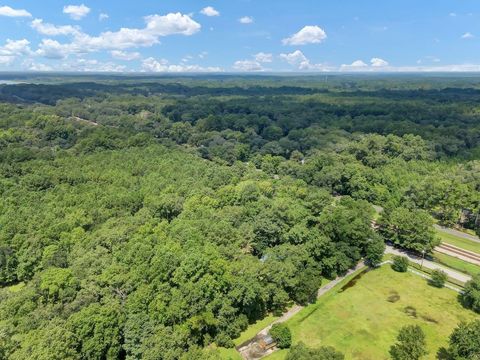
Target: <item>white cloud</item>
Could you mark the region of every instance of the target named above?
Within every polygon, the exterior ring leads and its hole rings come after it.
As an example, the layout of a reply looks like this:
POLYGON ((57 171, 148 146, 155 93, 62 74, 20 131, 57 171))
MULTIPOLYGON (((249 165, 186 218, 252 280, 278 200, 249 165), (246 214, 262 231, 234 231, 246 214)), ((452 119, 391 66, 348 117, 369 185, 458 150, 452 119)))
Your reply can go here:
POLYGON ((219 12, 211 6, 208 6, 204 8, 199 12, 202 14, 211 17, 215 16, 219 16, 220 14, 220 12, 219 12))
POLYGON ((320 43, 327 38, 327 36, 324 30, 318 26, 306 26, 298 32, 289 37, 282 40, 283 45, 298 45, 313 44, 320 43))
POLYGON ((287 62, 292 65, 297 65, 308 60, 305 56, 300 50, 297 50, 293 52, 288 54, 280 54, 280 58, 281 58, 287 62))
POLYGON ((342 64, 340 67, 340 71, 365 71, 368 67, 368 65, 364 62, 361 60, 357 60, 350 64, 342 64))
POLYGON ((468 32, 464 33, 461 37, 463 39, 470 39, 475 37, 472 33, 468 32))
POLYGON ((389 65, 389 63, 383 59, 374 57, 370 61, 372 67, 385 67, 389 65))
POLYGON ((157 60, 151 57, 146 59, 142 63, 142 67, 143 71, 150 72, 222 72, 223 70, 219 67, 204 67, 197 65, 189 65, 183 64, 179 65, 169 64, 168 60, 164 59, 157 60))
POLYGON ((70 25, 58 26, 52 25, 54 24, 44 23, 42 19, 34 19, 31 23, 31 27, 41 34, 50 36, 65 35, 75 35, 80 33, 79 29, 70 25))
POLYGON ((113 62, 103 62, 93 59, 86 59, 80 58, 70 62, 66 62, 60 65, 61 70, 66 71, 94 72, 125 72, 128 68, 124 65, 119 65, 113 62))
POLYGON ((110 31, 104 32, 96 36, 91 36, 73 27, 61 27, 36 21, 35 25, 37 29, 43 31, 43 33, 52 35, 63 33, 69 33, 74 38, 68 43, 63 43, 50 39, 43 39, 37 51, 38 55, 50 58, 64 58, 71 54, 82 54, 105 50, 124 50, 130 48, 147 47, 159 43, 161 37, 175 34, 192 35, 200 30, 201 26, 188 16, 180 13, 171 13, 163 16, 157 15, 153 15, 145 17, 146 26, 140 29, 132 28, 122 28, 117 31, 110 31))
POLYGON ((246 16, 239 18, 238 22, 239 21, 242 24, 250 24, 254 22, 254 21, 253 17, 247 16, 246 16))
POLYGON ((109 15, 105 13, 100 13, 99 16, 99 20, 101 21, 105 20, 109 18, 109 15))
POLYGON ((8 6, 1 6, 0 9, 0 16, 15 17, 32 17, 32 16, 27 10, 21 9, 14 9, 8 6))
POLYGON ((71 45, 67 44, 62 44, 55 40, 51 39, 43 39, 38 48, 36 52, 37 55, 40 56, 51 59, 62 59, 68 57, 70 54, 75 52, 71 45))
POLYGON ((322 64, 317 64, 311 63, 309 59, 299 50, 294 51, 294 52, 286 54, 284 53, 280 54, 280 58, 285 61, 291 65, 296 67, 300 70, 323 71, 331 71, 333 68, 326 66, 322 64))
POLYGON ((14 59, 13 57, 9 56, 4 56, 0 55, 0 65, 8 65, 12 63, 14 59))
POLYGON ((14 40, 8 39, 7 38, 6 43, 3 47, 0 47, 0 55, 12 56, 19 55, 27 55, 31 53, 31 50, 29 46, 30 42, 26 39, 18 40, 14 40))
POLYGON ((10 64, 14 62, 17 58, 21 56, 23 57, 32 55, 32 52, 30 48, 30 42, 26 39, 19 40, 15 40, 7 39, 6 44, 0 47, 0 64, 10 64))
POLYGON ((23 62, 22 66, 27 69, 31 71, 36 71, 40 72, 47 71, 52 71, 53 69, 52 67, 42 63, 37 63, 31 60, 32 59, 28 59, 23 62))
POLYGON ((129 61, 136 60, 141 58, 141 54, 138 52, 128 52, 117 50, 112 50, 111 53, 112 57, 116 59, 121 60, 129 61))
POLYGON ((201 59, 204 59, 206 56, 207 58, 208 52, 204 51, 202 52, 197 56, 201 59))
POLYGON ((90 8, 86 6, 83 4, 79 5, 72 5, 64 6, 63 10, 63 14, 64 13, 68 15, 74 20, 80 20, 84 17, 88 15, 90 12, 90 8))
POLYGON ((260 63, 271 63, 273 60, 273 55, 270 53, 265 53, 261 52, 254 55, 255 60, 260 63))
POLYGON ((234 63, 233 68, 235 70, 245 72, 264 71, 264 69, 262 65, 257 61, 253 60, 239 60, 234 63))
POLYGON ((450 15, 448 16, 452 17, 456 17, 458 15, 454 12, 452 12, 448 14, 450 15))

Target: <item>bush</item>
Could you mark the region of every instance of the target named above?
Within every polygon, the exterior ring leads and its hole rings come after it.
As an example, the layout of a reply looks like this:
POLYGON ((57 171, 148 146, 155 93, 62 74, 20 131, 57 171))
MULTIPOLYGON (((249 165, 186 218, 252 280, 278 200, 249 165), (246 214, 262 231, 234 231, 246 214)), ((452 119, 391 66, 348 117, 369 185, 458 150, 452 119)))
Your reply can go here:
POLYGON ((292 347, 287 355, 286 360, 344 360, 344 355, 340 352, 338 352, 335 348, 331 347, 310 348, 306 346, 302 341, 296 345, 292 347))
POLYGON ((393 261, 392 265, 392 269, 398 272, 407 272, 409 264, 409 259, 403 256, 394 256, 392 260, 393 261))
POLYGON ((439 288, 445 287, 444 286, 447 279, 447 274, 443 271, 437 269, 432 271, 430 282, 431 285, 439 288))
POLYGON ((270 332, 269 332, 273 339, 277 344, 277 346, 281 349, 289 348, 291 345, 291 332, 287 325, 280 323, 278 324, 274 324, 270 330, 270 332))

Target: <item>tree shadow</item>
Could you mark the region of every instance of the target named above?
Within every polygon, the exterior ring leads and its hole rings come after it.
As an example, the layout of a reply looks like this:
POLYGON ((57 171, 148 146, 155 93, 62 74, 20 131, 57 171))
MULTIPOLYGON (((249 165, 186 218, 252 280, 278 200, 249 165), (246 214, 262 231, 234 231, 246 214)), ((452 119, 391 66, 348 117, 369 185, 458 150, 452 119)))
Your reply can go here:
POLYGON ((437 359, 440 360, 453 360, 453 359, 450 354, 449 354, 447 349, 445 347, 441 347, 437 352, 437 359))

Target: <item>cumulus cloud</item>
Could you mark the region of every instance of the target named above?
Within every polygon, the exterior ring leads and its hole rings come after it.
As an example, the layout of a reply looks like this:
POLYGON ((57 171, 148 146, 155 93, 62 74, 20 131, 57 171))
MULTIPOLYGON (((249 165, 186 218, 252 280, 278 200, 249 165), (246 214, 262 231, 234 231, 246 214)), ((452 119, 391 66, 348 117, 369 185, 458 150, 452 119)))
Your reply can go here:
POLYGON ((65 58, 69 55, 74 52, 71 45, 67 44, 62 44, 55 40, 51 39, 43 39, 39 45, 35 53, 39 56, 51 59, 61 59, 65 58))
POLYGON ((280 58, 285 61, 289 64, 296 67, 299 70, 322 71, 330 71, 333 69, 323 64, 316 64, 311 62, 299 49, 291 53, 284 53, 280 54, 280 58))
POLYGON ((100 13, 99 16, 99 20, 101 21, 105 20, 109 18, 109 15, 105 13, 100 13))
POLYGON ((206 16, 212 17, 215 16, 219 16, 220 14, 220 12, 215 9, 211 6, 208 6, 204 8, 199 12, 202 14, 206 16))
POLYGON ((32 17, 32 16, 27 10, 21 9, 14 9, 8 6, 1 6, 0 9, 0 16, 15 17, 32 17))
POLYGON ((70 25, 58 26, 52 25, 54 24, 44 23, 42 19, 36 19, 31 22, 31 27, 35 30, 41 34, 50 36, 67 35, 76 35, 80 33, 79 29, 70 25))
POLYGON ((51 71, 54 69, 50 66, 42 63, 37 63, 31 60, 32 59, 28 59, 23 62, 23 67, 30 71, 44 72, 45 71, 51 71))
POLYGON ((112 57, 116 59, 121 60, 129 61, 136 60, 141 58, 141 54, 138 52, 128 52, 117 50, 112 50, 111 53, 112 57))
POLYGON ((342 64, 340 68, 341 71, 352 71, 365 70, 365 68, 368 68, 368 65, 364 62, 361 60, 357 60, 349 64, 342 64))
POLYGON ((294 34, 289 37, 282 40, 283 45, 298 45, 315 44, 320 43, 327 38, 327 34, 323 29, 318 26, 306 26, 298 32, 294 34))
POLYGON ((254 21, 253 17, 247 16, 246 16, 239 18, 238 22, 239 21, 242 24, 250 24, 254 22, 254 21))
POLYGON ((464 33, 461 37, 463 39, 470 39, 475 37, 472 33, 468 32, 464 33))
POLYGON ((255 61, 259 62, 260 63, 271 63, 273 60, 273 55, 270 53, 258 52, 260 53, 258 53, 254 55, 255 61))
POLYGON ((161 37, 177 34, 186 35, 192 35, 200 30, 201 26, 187 15, 179 13, 171 13, 163 16, 157 15, 148 16, 144 18, 146 24, 144 28, 122 28, 117 31, 109 31, 101 33, 97 36, 92 36, 82 32, 78 28, 69 26, 57 26, 50 24, 46 24, 41 21, 36 20, 31 24, 36 30, 44 34, 52 36, 57 35, 72 35, 72 40, 68 43, 61 43, 52 39, 43 39, 37 51, 37 55, 49 58, 64 58, 71 54, 82 54, 105 50, 124 50, 130 48, 147 47, 159 43, 161 37))
POLYGON ((370 60, 370 62, 372 67, 385 67, 389 65, 390 64, 386 61, 380 58, 375 57, 370 60))
POLYGON ((245 72, 249 72, 264 71, 264 69, 260 62, 253 60, 239 60, 234 63, 233 68, 235 70, 245 72))
POLYGON ((93 59, 89 59, 79 58, 69 62, 62 63, 60 66, 61 70, 66 71, 96 72, 125 72, 128 68, 124 65, 119 65, 113 62, 103 62, 93 59))
POLYGON ((74 20, 80 20, 89 14, 91 9, 83 4, 79 5, 72 5, 64 6, 63 10, 63 14, 64 13, 68 15, 74 20))
POLYGON ((222 72, 223 70, 219 67, 203 67, 198 65, 194 65, 180 64, 181 65, 170 64, 168 60, 164 59, 160 59, 158 60, 152 57, 145 59, 142 63, 142 67, 143 71, 150 72, 222 72))
POLYGON ((5 65, 11 64, 17 57, 21 56, 23 57, 32 55, 32 51, 30 48, 30 42, 26 39, 19 40, 15 40, 7 39, 5 45, 0 46, 0 63, 5 65))

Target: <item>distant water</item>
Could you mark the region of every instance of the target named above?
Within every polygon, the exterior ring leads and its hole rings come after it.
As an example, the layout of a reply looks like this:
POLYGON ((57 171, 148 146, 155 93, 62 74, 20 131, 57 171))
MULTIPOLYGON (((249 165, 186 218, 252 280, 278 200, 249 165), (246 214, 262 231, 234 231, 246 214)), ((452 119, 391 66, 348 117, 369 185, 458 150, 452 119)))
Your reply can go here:
POLYGON ((17 81, 5 80, 0 79, 0 84, 18 84, 21 83, 17 81))

